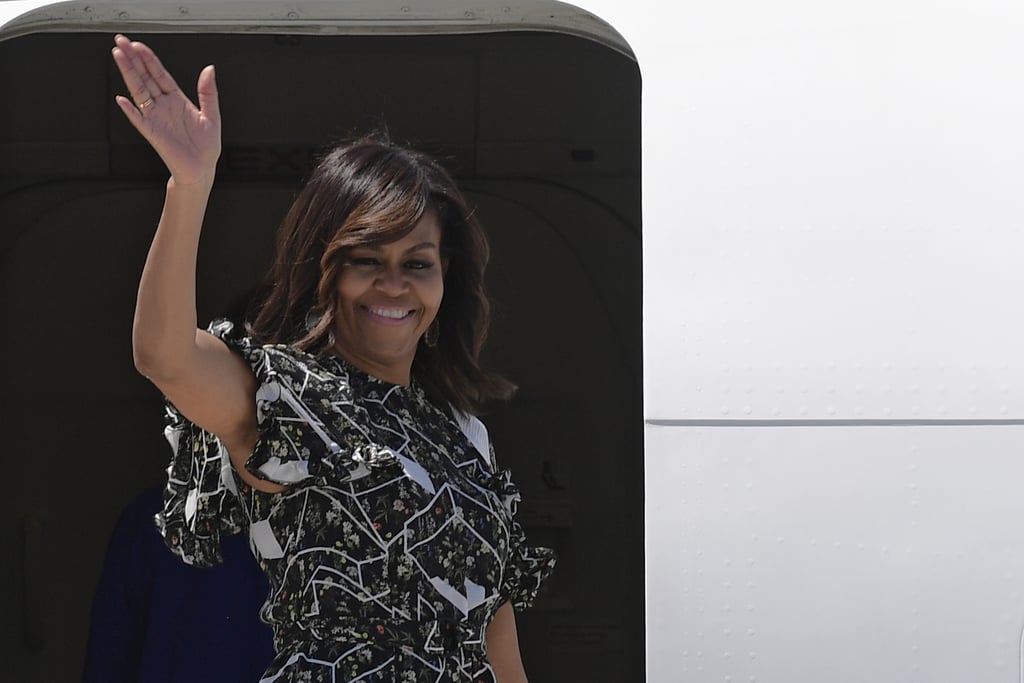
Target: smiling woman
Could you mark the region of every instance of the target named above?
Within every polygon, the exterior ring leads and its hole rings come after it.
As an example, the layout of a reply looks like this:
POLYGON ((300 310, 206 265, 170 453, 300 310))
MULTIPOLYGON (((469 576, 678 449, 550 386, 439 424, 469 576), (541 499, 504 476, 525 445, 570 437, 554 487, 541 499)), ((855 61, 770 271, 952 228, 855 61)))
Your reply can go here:
POLYGON ((487 399, 508 399, 513 385, 481 367, 480 359, 489 326, 490 306, 484 287, 484 273, 490 253, 484 233, 449 174, 426 155, 371 138, 336 148, 323 157, 281 224, 268 297, 251 326, 253 337, 263 343, 289 343, 304 351, 337 353, 380 378, 406 385, 414 375, 436 402, 476 413, 487 399), (395 328, 394 307, 414 313, 395 328), (368 317, 371 308, 381 313, 368 317))
POLYGON ((357 365, 368 368, 372 374, 397 384, 409 384, 409 372, 421 338, 429 346, 436 346, 439 340, 438 314, 444 292, 441 252, 442 232, 435 212, 431 210, 420 219, 410 233, 395 242, 352 249, 344 263, 337 279, 335 314, 337 337, 335 344, 338 354, 357 365))
POLYGON ((220 537, 246 530, 271 590, 261 615, 274 630, 276 654, 264 681, 423 680, 457 683, 525 683, 513 610, 528 607, 555 562, 551 550, 529 547, 515 516, 519 492, 495 462, 484 426, 474 416, 485 400, 508 397, 513 385, 481 367, 480 357, 490 318, 482 279, 489 253, 483 232, 448 174, 428 157, 378 140, 363 140, 336 148, 322 159, 282 223, 267 295, 245 337, 225 321, 198 331, 194 288, 198 240, 220 150, 220 112, 213 67, 202 69, 196 108, 147 46, 119 35, 112 53, 131 97, 117 96, 118 106, 171 170, 163 212, 140 282, 132 342, 137 366, 167 397, 173 455, 159 528, 170 548, 188 564, 209 565, 221 561, 220 537))
MULTIPOLYGON (((223 145, 203 227, 196 274, 198 325, 225 314, 237 321, 273 264, 278 227, 329 144, 377 128, 439 160, 457 182, 492 248, 485 276, 493 320, 481 364, 517 383, 515 400, 487 404, 484 420, 502 468, 510 468, 523 497, 517 514, 531 543, 556 548, 559 564, 530 609, 515 615, 523 661, 532 683, 565 680, 617 683, 641 679, 644 664, 643 573, 643 448, 641 372, 640 72, 635 61, 604 42, 578 37, 586 16, 576 10, 568 31, 524 31, 520 3, 500 23, 478 11, 470 33, 458 26, 441 35, 421 19, 445 10, 466 25, 462 9, 483 9, 481 3, 227 3, 198 1, 182 3, 54 2, 39 22, 0 30, 0 63, 25 66, 0 71, 7 102, 40 102, 40 107, 0 107, 0 224, 3 237, 0 296, 7 320, 32 334, 8 334, 0 374, 17 395, 0 414, 6 445, 0 463, 20 481, 50 484, 18 487, 0 500, 7 576, 0 657, 8 679, 34 683, 80 678, 94 591, 115 522, 140 491, 167 479, 161 393, 132 367, 131 329, 140 274, 166 195, 167 169, 113 100, 127 92, 109 55, 114 28, 152 46, 186 93, 195 97, 195 77, 206 64, 216 64, 223 145), (405 4, 411 6, 406 36, 381 32, 405 4), (77 104, 73 116, 52 100, 54 76, 77 104), (330 21, 359 12, 378 15, 380 23, 330 21), (26 363, 27 358, 66 359, 71 330, 75 362, 26 363), (295 8, 302 22, 284 17, 295 8)), ((253 682, 260 676, 184 675, 202 659, 134 625, 167 679, 253 682)), ((550 27, 571 8, 553 3, 540 19, 550 27)), ((444 306, 452 305, 453 274, 447 274, 444 306)), ((219 632, 212 619, 190 638, 219 632)), ((186 576, 205 577, 210 571, 183 566, 186 576)), ((197 613, 178 600, 174 607, 194 620, 197 613)), ((105 653, 108 662, 124 656, 124 648, 105 653)), ((431 351, 424 341, 416 354, 420 361, 431 351)))

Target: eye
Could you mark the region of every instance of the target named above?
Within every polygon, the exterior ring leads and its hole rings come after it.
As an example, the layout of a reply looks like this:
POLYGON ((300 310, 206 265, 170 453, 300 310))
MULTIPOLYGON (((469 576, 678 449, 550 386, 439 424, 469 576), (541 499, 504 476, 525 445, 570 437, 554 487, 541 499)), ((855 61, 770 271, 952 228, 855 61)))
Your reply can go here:
POLYGON ((370 267, 379 265, 380 263, 377 258, 369 256, 364 256, 360 257, 351 257, 347 260, 351 265, 358 266, 370 267))
POLYGON ((431 268, 434 264, 430 261, 424 260, 411 260, 406 262, 405 267, 411 270, 423 270, 431 268))

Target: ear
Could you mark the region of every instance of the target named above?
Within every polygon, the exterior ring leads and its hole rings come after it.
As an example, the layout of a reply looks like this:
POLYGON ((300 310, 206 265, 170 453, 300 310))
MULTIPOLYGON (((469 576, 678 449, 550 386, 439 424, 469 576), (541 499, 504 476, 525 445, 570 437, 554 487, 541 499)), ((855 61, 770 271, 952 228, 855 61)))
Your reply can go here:
POLYGON ((449 264, 449 258, 443 255, 441 259, 442 275, 446 276, 449 264))

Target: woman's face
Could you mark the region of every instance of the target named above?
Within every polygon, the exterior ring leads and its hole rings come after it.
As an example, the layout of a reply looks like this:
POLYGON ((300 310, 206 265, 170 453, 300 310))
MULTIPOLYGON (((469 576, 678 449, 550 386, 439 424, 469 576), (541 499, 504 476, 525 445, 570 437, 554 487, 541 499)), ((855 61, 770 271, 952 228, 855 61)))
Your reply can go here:
POLYGON ((436 316, 442 300, 444 267, 440 251, 441 229, 435 211, 426 212, 410 233, 395 242, 374 246, 362 246, 351 249, 341 269, 337 282, 336 335, 338 351, 345 359, 377 378, 397 384, 408 384, 413 360, 420 339, 436 316))

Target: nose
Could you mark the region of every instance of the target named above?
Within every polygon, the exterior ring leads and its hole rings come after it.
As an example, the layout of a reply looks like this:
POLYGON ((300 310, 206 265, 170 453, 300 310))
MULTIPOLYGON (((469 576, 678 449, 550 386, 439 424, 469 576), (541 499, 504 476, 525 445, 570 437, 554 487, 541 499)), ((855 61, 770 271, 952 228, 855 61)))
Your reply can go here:
POLYGON ((408 284, 404 274, 400 266, 386 266, 379 271, 375 282, 375 286, 380 292, 392 297, 396 297, 402 294, 406 291, 408 284))

